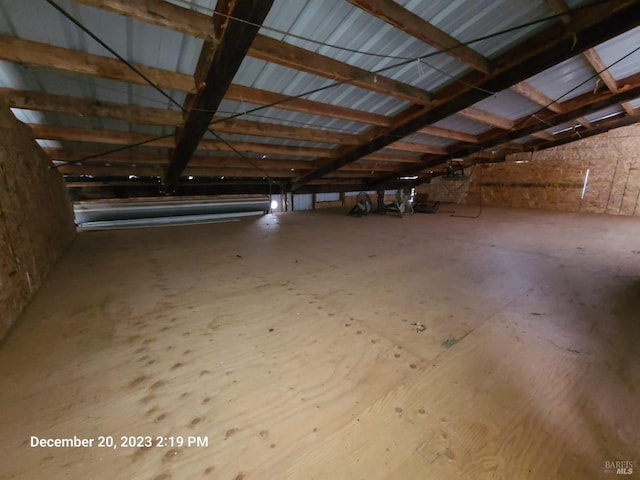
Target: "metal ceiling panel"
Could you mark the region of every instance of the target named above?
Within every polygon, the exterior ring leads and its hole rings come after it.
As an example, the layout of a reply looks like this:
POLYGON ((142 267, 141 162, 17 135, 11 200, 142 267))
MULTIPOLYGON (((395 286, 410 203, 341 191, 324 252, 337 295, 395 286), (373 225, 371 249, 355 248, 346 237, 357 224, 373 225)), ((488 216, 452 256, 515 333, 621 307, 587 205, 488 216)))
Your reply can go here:
POLYGON ((472 42, 469 46, 482 55, 489 58, 494 58, 498 55, 526 37, 545 27, 548 23, 541 23, 525 27, 481 41, 476 40, 501 31, 526 24, 534 20, 545 18, 551 14, 543 0, 493 0, 489 2, 470 2, 463 0, 442 0, 426 2, 419 0, 405 0, 397 2, 440 29, 462 42, 472 42))
MULTIPOLYGON (((249 135, 243 135, 220 133, 219 136, 229 142, 248 142, 272 145, 289 146, 308 148, 312 148, 333 149, 337 147, 333 144, 318 142, 311 142, 296 140, 281 139, 268 137, 260 137, 249 135)), ((205 133, 204 138, 214 140, 217 138, 209 132, 205 133)))
POLYGON ((541 110, 541 106, 518 94, 510 90, 503 90, 473 105, 480 109, 501 117, 511 120, 516 120, 535 113, 541 110))
POLYGON ((639 26, 596 47, 596 50, 605 65, 616 80, 620 80, 630 76, 639 72, 638 64, 640 63, 640 26, 639 26))
POLYGON ((432 136, 427 134, 415 133, 415 134, 404 137, 403 140, 408 142, 441 147, 446 147, 457 142, 450 139, 439 137, 432 136))
POLYGON ((453 115, 433 124, 434 126, 460 132, 475 135, 479 135, 491 129, 492 127, 463 117, 459 115, 453 115))
POLYGON ((584 116, 591 122, 595 122, 609 118, 624 113, 624 109, 619 105, 613 105, 613 106, 591 113, 584 116))
POLYGON ((293 0, 281 0, 275 2, 273 9, 265 21, 262 33, 306 49, 372 72, 384 70, 381 74, 405 83, 430 91, 437 90, 452 78, 460 75, 470 69, 450 56, 439 54, 434 48, 373 16, 341 0, 326 0, 322 2, 300 2, 293 0), (419 66, 416 59, 427 55, 426 61, 436 69, 431 68, 426 65, 419 66), (280 31, 270 30, 270 26, 280 31))
POLYGON ((221 116, 230 116, 243 113, 246 113, 238 117, 239 119, 299 127, 319 129, 325 129, 331 132, 358 134, 363 133, 369 129, 370 125, 360 122, 342 120, 324 116, 314 115, 269 107, 263 108, 258 105, 247 103, 227 100, 223 100, 220 105, 217 113, 221 116), (261 108, 254 113, 247 113, 256 108, 261 108))
POLYGON ((363 110, 384 115, 390 115, 406 107, 409 103, 399 99, 367 90, 347 84, 338 82, 253 58, 245 57, 234 79, 234 83, 291 96, 302 96, 307 99, 355 109, 363 110))
POLYGON ((593 90, 596 84, 596 73, 590 65, 582 55, 578 55, 544 71, 539 74, 527 79, 527 82, 536 89, 540 91, 550 98, 562 102, 593 90))

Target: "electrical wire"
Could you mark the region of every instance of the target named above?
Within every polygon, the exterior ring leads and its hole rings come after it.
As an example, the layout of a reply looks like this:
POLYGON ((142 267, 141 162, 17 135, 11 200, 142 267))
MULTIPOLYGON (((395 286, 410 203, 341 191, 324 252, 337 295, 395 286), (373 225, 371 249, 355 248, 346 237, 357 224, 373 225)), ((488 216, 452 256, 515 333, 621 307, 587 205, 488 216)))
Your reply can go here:
MULTIPOLYGON (((356 76, 352 78, 338 81, 300 94, 286 97, 266 105, 259 106, 244 112, 210 122, 209 125, 246 115, 296 99, 316 93, 371 75, 375 75, 395 68, 399 68, 415 61, 421 62, 426 58, 446 53, 453 49, 468 45, 524 28, 559 17, 563 15, 570 14, 581 9, 608 2, 612 0, 603 0, 603 1, 584 6, 562 14, 554 15, 516 26, 463 43, 459 45, 410 59, 356 76)), ((167 94, 130 63, 107 45, 88 29, 60 7, 52 0, 45 0, 114 55, 145 80, 150 85, 182 110, 186 109, 167 94)), ((79 163, 83 161, 127 149, 125 146, 65 163, 55 166, 57 167, 74 163, 79 163)), ((155 137, 130 145, 129 149, 171 136, 174 134, 155 137)), ((251 23, 231 16, 226 16, 233 20, 251 23)), ((432 68, 434 66, 426 64, 432 68)), ((215 14, 223 15, 217 12, 215 14)))
MULTIPOLYGON (((640 45, 635 48, 620 58, 601 70, 597 71, 592 75, 555 99, 552 100, 542 107, 538 112, 531 114, 527 120, 524 123, 523 128, 531 118, 535 118, 539 121, 543 122, 552 127, 555 126, 537 116, 546 109, 555 103, 559 103, 561 99, 569 95, 576 90, 591 81, 595 78, 599 78, 601 74, 609 70, 614 66, 640 50, 640 45)), ((515 130, 515 126, 510 129, 511 130, 515 130)))
MULTIPOLYGON (((371 56, 381 58, 399 60, 415 60, 415 57, 396 56, 392 55, 369 52, 331 44, 321 41, 299 35, 280 29, 262 24, 257 24, 243 19, 219 12, 212 8, 199 5, 194 5, 185 0, 175 0, 175 3, 180 3, 192 9, 194 6, 196 11, 206 12, 210 15, 217 15, 235 21, 239 22, 303 41, 316 44, 320 46, 344 51, 365 56, 371 56)), ((589 4, 579 6, 571 10, 561 13, 553 14, 534 21, 482 37, 473 40, 468 42, 461 42, 457 45, 441 50, 436 50, 433 54, 440 54, 478 42, 519 29, 556 19, 572 14, 581 10, 591 8, 598 5, 608 3, 615 0, 600 0, 589 4)))
POLYGON ((61 7, 53 0, 44 0, 79 28, 133 71, 144 80, 152 87, 174 104, 184 111, 184 107, 180 104, 157 85, 142 72, 132 64, 110 47, 89 29, 76 19, 69 13, 61 7))

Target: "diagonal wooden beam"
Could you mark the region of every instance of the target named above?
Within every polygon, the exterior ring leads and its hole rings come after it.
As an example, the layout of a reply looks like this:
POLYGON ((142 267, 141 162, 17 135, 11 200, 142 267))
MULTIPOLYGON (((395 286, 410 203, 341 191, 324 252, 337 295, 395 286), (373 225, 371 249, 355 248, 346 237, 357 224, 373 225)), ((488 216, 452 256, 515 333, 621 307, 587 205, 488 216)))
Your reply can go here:
MULTIPOLYGON (((596 50, 593 48, 582 53, 592 67, 598 74, 600 78, 611 92, 617 92, 621 87, 609 71, 596 50)), ((545 0, 552 10, 558 13, 563 13, 570 10, 564 0, 545 0)), ((624 102, 621 106, 629 116, 635 115, 634 110, 628 102, 624 102)), ((570 25, 571 19, 569 15, 562 15, 562 20, 566 25, 570 25)), ((586 128, 591 128, 590 122, 583 123, 579 118, 578 121, 586 128)))
POLYGON ((215 40, 214 25, 211 17, 190 9, 178 6, 165 1, 151 0, 76 0, 76 2, 118 14, 125 15, 138 20, 207 40, 215 40))
POLYGON ((636 123, 640 123, 640 112, 636 114, 637 115, 611 118, 601 121, 591 128, 580 132, 580 137, 576 137, 575 134, 571 133, 559 135, 550 142, 539 143, 530 146, 539 150, 543 150, 549 148, 562 145, 603 133, 612 129, 634 124, 636 123))
MULTIPOLYGON (((364 89, 418 103, 429 104, 432 96, 426 91, 408 84, 397 81, 382 75, 373 75, 365 70, 264 35, 257 34, 251 47, 248 52, 249 56, 290 68, 331 79, 344 81, 364 89)), ((83 3, 178 31, 186 34, 198 36, 202 38, 215 38, 216 34, 210 17, 166 2, 145 0, 143 8, 133 2, 127 2, 120 0, 79 0, 83 3), (199 33, 196 29, 202 29, 199 33)))
POLYGON ((628 116, 633 116, 638 114, 637 109, 634 109, 630 102, 624 102, 621 104, 628 116))
POLYGON ((273 107, 276 108, 346 120, 387 127, 391 125, 391 118, 389 117, 360 110, 357 110, 300 98, 291 99, 285 95, 273 92, 237 85, 231 85, 224 98, 231 100, 260 105, 266 105, 277 104, 273 107))
POLYGON ((392 0, 348 0, 351 4, 384 21, 412 36, 440 50, 445 50, 447 54, 483 73, 491 72, 491 62, 471 48, 463 45, 457 40, 420 17, 392 0))
POLYGON ((618 91, 618 87, 617 82, 611 74, 594 47, 583 52, 584 57, 586 58, 592 67, 598 74, 600 78, 606 85, 610 91, 614 93, 618 91))
POLYGON ((547 141, 551 141, 555 140, 555 135, 549 132, 545 131, 538 131, 540 132, 535 132, 531 134, 531 136, 542 139, 547 141))
POLYGON ((375 75, 365 70, 281 41, 262 35, 258 35, 253 43, 250 53, 252 57, 315 75, 348 83, 364 89, 399 98, 411 102, 427 105, 431 103, 432 97, 430 93, 421 89, 392 79, 381 75, 375 75))
MULTIPOLYGON (((522 137, 529 136, 547 129, 551 126, 563 124, 588 112, 603 109, 615 104, 623 102, 640 95, 640 82, 634 86, 630 86, 624 90, 617 93, 586 94, 571 100, 572 108, 566 107, 564 113, 558 114, 552 114, 542 119, 532 123, 529 116, 524 117, 516 122, 513 130, 508 132, 501 132, 483 140, 476 146, 453 149, 446 156, 426 156, 418 163, 398 173, 405 175, 414 174, 422 169, 439 165, 451 159, 471 155, 479 148, 489 150, 522 137)), ((636 117, 623 117, 625 119, 636 117)))
MULTIPOLYGON (((100 130, 81 128, 53 126, 40 124, 30 124, 34 139, 65 141, 76 142, 95 143, 105 145, 130 145, 150 140, 153 136, 142 134, 111 130, 100 130)), ((242 152, 254 153, 260 155, 274 155, 290 157, 332 158, 335 154, 334 150, 330 149, 270 144, 266 143, 240 142, 234 142, 233 147, 242 152)), ((198 146, 198 151, 210 151, 231 152, 230 147, 221 141, 204 139, 198 146)), ((164 138, 144 144, 149 147, 174 148, 174 140, 170 138, 164 138)))
MULTIPOLYGON (((622 0, 593 5, 589 8, 578 11, 573 16, 571 33, 567 32, 564 26, 558 22, 516 45, 495 59, 493 72, 483 76, 476 72, 469 74, 462 79, 463 83, 454 82, 440 91, 435 97, 435 104, 418 115, 382 133, 365 144, 343 152, 331 162, 301 177, 292 184, 292 190, 297 190, 307 182, 324 176, 333 170, 387 146, 397 140, 468 107, 491 95, 491 92, 503 90, 583 51, 635 27, 640 16, 640 3, 636 0, 622 0)), ((428 163, 430 156, 426 155, 423 160, 428 163)))
POLYGON ((576 118, 576 121, 585 128, 588 129, 592 127, 592 125, 590 121, 585 117, 583 116, 581 116, 576 118))
MULTIPOLYGON (((84 74, 141 85, 148 85, 140 76, 117 59, 100 56, 21 39, 16 37, 0 35, 0 59, 20 64, 49 68, 74 73, 84 74)), ((187 75, 137 64, 133 65, 161 88, 179 90, 185 92, 194 92, 193 78, 187 75)))
POLYGON ((475 107, 468 107, 459 111, 458 114, 472 120, 499 128, 505 130, 510 130, 513 126, 513 122, 510 120, 480 109, 475 107))
MULTIPOLYGON (((25 65, 55 69, 59 71, 88 75, 140 85, 147 85, 145 81, 120 61, 114 59, 25 40, 14 37, 0 35, 0 59, 25 65)), ((382 126, 390 126, 391 118, 353 109, 345 108, 299 98, 291 99, 285 95, 238 85, 231 85, 225 98, 260 105, 269 105, 275 103, 277 108, 382 126)), ((194 79, 188 75, 137 64, 133 65, 163 89, 195 93, 194 79)))
POLYGON ((0 88, 0 98, 4 99, 10 106, 14 108, 63 113, 74 115, 116 119, 150 125, 179 126, 182 122, 182 116, 181 111, 112 102, 102 102, 88 99, 49 94, 42 92, 4 88, 0 88))
POLYGON ((214 114, 223 98, 254 39, 262 22, 270 10, 273 0, 236 0, 231 14, 234 18, 244 20, 231 22, 225 30, 220 40, 220 44, 216 49, 211 65, 204 79, 204 86, 198 93, 198 98, 193 103, 193 109, 189 111, 183 126, 179 131, 176 138, 176 145, 166 172, 164 182, 170 188, 176 183, 208 128, 214 114))
MULTIPOLYGON (((233 7, 235 0, 218 0, 213 17, 208 19, 209 24, 205 27, 213 30, 213 38, 205 38, 202 45, 199 57, 194 74, 194 84, 198 90, 203 87, 206 75, 210 68, 216 51, 229 20, 228 16, 233 7)), ((188 112, 196 100, 196 94, 191 93, 187 95, 183 104, 183 109, 188 112)), ((170 6, 175 10, 176 6, 170 6)))
POLYGON ((478 143, 478 137, 467 133, 461 132, 443 128, 430 125, 418 130, 418 133, 422 133, 438 137, 451 139, 456 140, 463 142, 470 143, 478 143))
POLYGON ((536 89, 527 82, 520 82, 512 86, 511 90, 527 98, 535 103, 556 113, 561 113, 562 109, 559 103, 556 102, 542 92, 536 89))
POLYGON ((425 153, 445 154, 446 150, 441 147, 425 144, 412 142, 401 140, 402 141, 397 141, 387 146, 390 149, 408 152, 425 153))
MULTIPOLYGON (((179 126, 182 122, 182 115, 179 111, 111 102, 100 102, 93 100, 63 96, 31 91, 0 88, 0 97, 6 100, 10 107, 42 111, 49 111, 82 116, 91 116, 101 118, 112 118, 140 124, 172 126, 179 126)), ((289 139, 301 141, 318 142, 334 144, 355 145, 361 142, 359 135, 312 128, 297 127, 267 122, 258 122, 239 119, 230 119, 226 120, 222 117, 214 117, 215 123, 211 126, 216 132, 232 134, 289 139)))

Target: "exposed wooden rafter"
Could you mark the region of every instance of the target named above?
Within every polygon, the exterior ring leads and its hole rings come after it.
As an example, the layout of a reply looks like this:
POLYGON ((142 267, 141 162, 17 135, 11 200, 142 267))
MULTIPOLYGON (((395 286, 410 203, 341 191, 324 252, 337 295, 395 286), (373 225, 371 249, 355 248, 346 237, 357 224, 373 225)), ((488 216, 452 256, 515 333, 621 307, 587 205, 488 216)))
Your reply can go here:
POLYGON ((392 0, 347 0, 352 4, 372 15, 377 17, 410 35, 440 50, 479 71, 486 73, 491 71, 491 62, 471 48, 462 44, 444 31, 437 28, 417 15, 392 0))
MULTIPOLYGON (((583 52, 583 55, 610 91, 615 93, 619 90, 620 86, 600 57, 594 47, 583 52)), ((552 10, 557 13, 567 12, 569 8, 564 0, 545 0, 552 10)), ((623 102, 621 105, 629 117, 635 115, 634 109, 629 102, 623 102)), ((571 24, 571 19, 570 15, 564 15, 560 19, 567 25, 571 24)), ((589 122, 584 123, 579 119, 580 123, 587 128, 591 128, 589 122)))
MULTIPOLYGON (((254 165, 263 169, 286 169, 299 172, 313 169, 319 162, 308 160, 293 160, 280 158, 276 159, 255 157, 249 162, 245 159, 235 156, 194 155, 189 163, 191 167, 216 168, 228 167, 241 168, 253 168, 254 165)), ((168 156, 159 153, 119 152, 105 157, 93 158, 84 162, 85 165, 108 163, 114 165, 119 164, 134 165, 155 165, 166 166, 168 162, 168 156)), ((62 162, 73 162, 91 155, 95 151, 81 150, 69 150, 47 147, 43 149, 48 156, 62 162)), ((379 171, 393 171, 398 167, 376 161, 363 161, 346 166, 342 171, 368 172, 372 170, 379 171)))
POLYGON ((208 130, 214 114, 223 98, 254 39, 262 22, 270 10, 273 0, 235 0, 231 14, 234 18, 244 20, 230 22, 224 30, 208 70, 203 78, 203 84, 199 88, 197 97, 192 103, 183 125, 176 136, 176 144, 166 171, 164 182, 170 188, 177 182, 203 136, 208 130))
MULTIPOLYGON (((77 74, 83 74, 140 85, 147 85, 143 79, 125 65, 115 59, 57 47, 46 44, 0 35, 0 59, 21 64, 52 69, 77 74)), ((348 108, 335 106, 300 98, 290 99, 285 95, 238 85, 230 85, 225 98, 260 105, 278 104, 274 107, 305 113, 361 122, 381 126, 389 126, 391 121, 388 117, 348 108)), ((194 79, 188 75, 137 64, 133 65, 162 89, 195 93, 194 79)))
MULTIPOLYGON (((140 124, 173 126, 179 126, 182 122, 182 115, 180 111, 124 104, 113 102, 104 102, 37 92, 0 88, 0 97, 6 100, 10 107, 42 111, 49 111, 81 116, 91 116, 101 118, 112 118, 140 124)), ((296 127, 268 122, 261 122, 245 120, 237 118, 227 120, 222 117, 213 117, 214 124, 210 128, 220 133, 260 136, 323 143, 351 145, 357 144, 362 140, 356 135, 312 128, 296 127)))
MULTIPOLYGON (((31 124, 32 135, 37 139, 92 143, 107 145, 130 145, 144 142, 155 137, 146 134, 142 134, 111 130, 99 130, 83 128, 65 127, 31 124)), ((254 153, 258 155, 274 155, 290 157, 298 156, 316 158, 331 158, 334 154, 333 150, 320 148, 287 146, 264 143, 240 142, 234 142, 233 147, 242 152, 254 153)), ((198 151, 217 151, 228 152, 232 151, 226 144, 217 140, 204 139, 198 144, 198 151)), ((149 147, 174 148, 174 138, 168 137, 144 144, 149 147)))
POLYGON ((606 66, 597 52, 594 47, 583 52, 584 57, 586 58, 592 67, 598 74, 599 78, 603 81, 609 90, 614 93, 618 91, 618 86, 616 81, 609 71, 607 66, 606 66))
POLYGON ((531 136, 542 139, 547 141, 551 141, 555 140, 555 135, 547 131, 538 131, 540 132, 535 132, 531 134, 531 136))
MULTIPOLYGON (((499 146, 507 145, 513 140, 540 132, 552 126, 561 124, 576 118, 593 109, 599 110, 640 95, 640 81, 636 86, 627 88, 615 94, 608 92, 597 94, 586 94, 564 103, 566 112, 559 114, 551 114, 533 122, 529 116, 516 121, 512 131, 496 133, 482 139, 478 145, 471 147, 463 147, 452 149, 449 154, 442 156, 426 156, 416 165, 402 170, 398 175, 410 175, 420 171, 425 168, 432 167, 443 163, 453 158, 464 157, 474 154, 474 149, 478 148, 490 150, 499 146)), ((376 181, 379 183, 390 177, 385 177, 376 181)), ((526 147, 522 144, 521 149, 526 147)))
POLYGON ((474 107, 468 107, 459 111, 458 114, 472 120, 499 128, 505 130, 509 130, 514 126, 512 121, 478 108, 474 107))
POLYGON ((512 86, 511 90, 527 98, 535 103, 552 111, 558 113, 562 112, 562 108, 559 103, 556 102, 542 92, 536 89, 527 82, 520 82, 512 86))
POLYGON ((269 62, 315 75, 351 84, 364 89, 399 98, 411 102, 427 105, 431 103, 432 97, 430 93, 421 89, 392 79, 380 74, 376 75, 372 74, 366 70, 356 67, 290 44, 263 35, 257 37, 253 44, 250 56, 269 62))
POLYGON ((418 133, 421 133, 443 138, 446 138, 463 142, 470 143, 478 143, 478 137, 467 133, 461 132, 443 128, 430 125, 418 130, 418 133))
MULTIPOLYGON (((406 122, 395 126, 364 144, 341 154, 335 160, 312 172, 297 179, 292 185, 293 190, 299 189, 307 182, 324 176, 334 170, 387 146, 396 140, 471 106, 489 96, 491 92, 504 90, 560 62, 609 39, 634 27, 640 12, 640 6, 635 0, 628 0, 619 2, 600 4, 576 12, 572 19, 572 32, 568 32, 562 24, 556 23, 510 49, 494 60, 495 70, 485 76, 475 71, 463 78, 461 83, 444 87, 434 98, 434 106, 406 122)), ((432 157, 428 154, 423 157, 424 162, 429 162, 432 157)))
POLYGON ((81 116, 87 116, 101 118, 110 118, 143 124, 152 125, 177 126, 182 123, 182 113, 178 110, 171 110, 163 108, 148 107, 112 102, 100 102, 95 100, 24 90, 0 88, 0 97, 6 101, 12 108, 27 109, 46 112, 55 112, 81 116))
MULTIPOLYGON (((432 96, 422 89, 394 80, 383 75, 371 75, 368 71, 331 58, 258 33, 248 53, 252 57, 334 80, 344 81, 362 88, 417 103, 429 104, 432 96)), ((205 15, 161 1, 151 2, 147 1, 144 9, 120 0, 82 0, 80 2, 178 31, 203 38, 211 37, 214 33, 210 18, 205 15), (202 29, 199 33, 196 29, 202 29)))

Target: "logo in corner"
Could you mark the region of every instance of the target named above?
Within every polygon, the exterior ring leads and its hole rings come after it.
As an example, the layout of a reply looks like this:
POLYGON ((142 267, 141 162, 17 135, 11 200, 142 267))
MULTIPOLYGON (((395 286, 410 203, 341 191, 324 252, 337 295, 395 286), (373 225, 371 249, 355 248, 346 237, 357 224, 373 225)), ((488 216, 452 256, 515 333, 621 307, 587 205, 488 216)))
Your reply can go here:
POLYGON ((604 468, 604 474, 628 475, 632 475, 634 470, 634 461, 605 461, 604 468))

